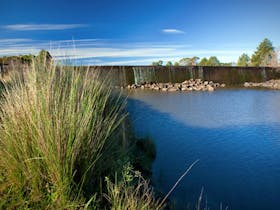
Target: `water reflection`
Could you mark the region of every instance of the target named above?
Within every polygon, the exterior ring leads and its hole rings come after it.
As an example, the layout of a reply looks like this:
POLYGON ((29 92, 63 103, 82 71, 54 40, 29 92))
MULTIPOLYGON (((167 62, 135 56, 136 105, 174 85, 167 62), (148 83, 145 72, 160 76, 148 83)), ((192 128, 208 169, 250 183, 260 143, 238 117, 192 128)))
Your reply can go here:
POLYGON ((280 149, 279 145, 280 135, 280 119, 279 112, 280 92, 274 91, 252 90, 223 90, 212 93, 201 92, 197 93, 164 93, 144 91, 133 92, 130 96, 128 107, 137 136, 149 136, 154 139, 157 146, 157 157, 153 167, 155 184, 163 191, 167 192, 190 163, 197 159, 201 159, 199 163, 183 181, 171 196, 178 201, 178 209, 184 209, 189 204, 192 209, 197 200, 202 186, 204 186, 207 195, 208 205, 211 209, 218 209, 221 201, 232 209, 277 209, 280 203, 278 196, 280 192, 280 149))
POLYGON ((278 110, 280 106, 280 95, 279 91, 263 90, 249 90, 235 89, 233 90, 220 90, 213 92, 192 92, 188 93, 184 92, 170 93, 166 92, 144 91, 139 90, 130 92, 129 97, 134 98, 143 102, 158 111, 171 114, 171 116, 187 125, 209 128, 216 128, 226 126, 240 125, 265 123, 280 122, 280 113, 278 110))

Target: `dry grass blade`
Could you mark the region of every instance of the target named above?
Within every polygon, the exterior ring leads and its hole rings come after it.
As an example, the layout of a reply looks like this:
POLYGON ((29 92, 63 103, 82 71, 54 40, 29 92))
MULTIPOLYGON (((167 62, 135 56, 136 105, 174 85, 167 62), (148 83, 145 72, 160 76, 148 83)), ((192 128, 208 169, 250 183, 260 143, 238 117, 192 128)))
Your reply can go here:
POLYGON ((198 201, 197 206, 197 210, 200 210, 200 208, 202 200, 204 189, 203 187, 202 187, 200 195, 198 201))
POLYGON ((160 204, 159 205, 160 207, 164 204, 167 199, 177 186, 184 177, 184 175, 185 177, 187 173, 188 175, 188 173, 197 162, 199 162, 199 159, 197 159, 197 160, 193 162, 179 178, 167 194, 162 200, 160 204))

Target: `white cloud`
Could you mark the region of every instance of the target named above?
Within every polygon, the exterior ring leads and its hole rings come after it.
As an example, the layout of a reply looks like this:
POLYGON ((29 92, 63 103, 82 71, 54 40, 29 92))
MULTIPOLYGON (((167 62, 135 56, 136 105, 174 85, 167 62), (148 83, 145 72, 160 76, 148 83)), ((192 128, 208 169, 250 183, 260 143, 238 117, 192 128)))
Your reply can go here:
POLYGON ((9 30, 24 31, 33 31, 38 30, 36 31, 45 30, 61 30, 79 28, 88 26, 85 24, 14 24, 12 25, 7 25, 2 27, 9 30))
POLYGON ((43 40, 22 39, 18 38, 19 39, 0 39, 0 56, 10 55, 29 54, 29 53, 36 54, 42 49, 46 49, 53 55, 56 60, 64 60, 65 58, 75 60, 78 62, 82 61, 83 64, 114 65, 141 65, 150 64, 153 60, 173 61, 171 62, 178 61, 180 58, 187 57, 197 56, 201 58, 204 57, 217 56, 220 61, 227 62, 236 61, 243 52, 250 54, 254 51, 244 48, 238 49, 233 47, 229 48, 213 49, 194 48, 190 45, 177 43, 147 42, 120 43, 117 41, 112 40, 92 39, 68 40, 49 41, 43 40))
POLYGON ((163 33, 172 34, 185 34, 185 32, 181 30, 177 29, 169 28, 165 29, 162 30, 163 33))
POLYGON ((166 58, 167 57, 177 57, 175 58, 191 57, 195 55, 201 58, 204 57, 208 57, 214 55, 218 57, 219 59, 223 60, 223 58, 235 58, 239 56, 243 51, 237 50, 199 50, 176 48, 172 48, 172 46, 167 46, 164 48, 157 48, 155 45, 154 47, 138 48, 123 49, 123 48, 77 48, 76 49, 66 48, 57 50, 55 49, 52 51, 53 55, 57 57, 57 59, 63 59, 65 56, 60 57, 63 50, 69 52, 65 54, 67 54, 70 59, 76 59, 99 58, 134 58, 151 58, 155 59, 158 57, 166 58))
POLYGON ((148 65, 146 64, 150 65, 153 61, 162 60, 166 62, 167 61, 175 62, 175 61, 180 59, 178 56, 177 58, 171 57, 153 57, 151 58, 147 58, 143 59, 141 58, 130 60, 124 60, 112 61, 108 61, 104 62, 104 61, 98 63, 99 66, 99 64, 106 65, 148 65))
POLYGON ((3 44, 20 43, 23 42, 29 42, 33 40, 31 39, 17 38, 13 38, 15 39, 0 39, 0 43, 3 44))

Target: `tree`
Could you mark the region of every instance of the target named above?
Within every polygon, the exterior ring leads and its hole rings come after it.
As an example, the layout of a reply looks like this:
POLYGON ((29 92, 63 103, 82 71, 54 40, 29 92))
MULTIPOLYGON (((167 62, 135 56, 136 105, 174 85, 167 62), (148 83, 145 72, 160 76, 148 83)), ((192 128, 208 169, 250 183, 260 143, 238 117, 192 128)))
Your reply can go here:
POLYGON ((231 62, 227 62, 223 63, 220 63, 220 66, 233 66, 233 63, 231 62))
POLYGON ((205 56, 204 59, 203 57, 199 63, 200 66, 207 66, 208 64, 208 60, 205 56))
POLYGON ((199 58, 195 56, 191 58, 185 57, 187 58, 182 58, 179 62, 180 65, 185 66, 193 66, 197 64, 197 61, 199 58))
POLYGON ((220 61, 218 60, 216 56, 211 56, 208 60, 207 65, 210 66, 219 66, 220 65, 220 61))
POLYGON ((28 55, 23 55, 19 56, 22 62, 25 63, 31 63, 32 61, 35 57, 34 55, 30 54, 28 55))
POLYGON ((161 60, 157 61, 152 62, 152 65, 155 66, 162 66, 163 65, 163 61, 161 60))
POLYGON ((166 66, 171 67, 173 65, 171 61, 168 61, 166 64, 166 66))
POLYGON ((191 65, 197 65, 197 63, 199 59, 199 57, 195 56, 190 59, 191 62, 191 65))
POLYGON ((174 65, 175 66, 180 66, 179 62, 175 62, 174 65))
POLYGON ((261 42, 257 48, 257 49, 252 56, 251 60, 251 64, 254 66, 265 66, 270 65, 273 57, 274 52, 274 48, 271 41, 266 38, 261 42))
POLYGON ((186 66, 190 65, 191 61, 190 62, 190 58, 186 57, 184 58, 183 58, 179 60, 179 64, 182 66, 186 66))
POLYGON ((45 50, 41 50, 36 58, 37 59, 41 62, 43 63, 50 64, 52 60, 52 58, 51 54, 47 51, 45 50))
POLYGON ((243 53, 239 58, 237 64, 239 66, 249 66, 250 62, 250 58, 247 54, 243 53))

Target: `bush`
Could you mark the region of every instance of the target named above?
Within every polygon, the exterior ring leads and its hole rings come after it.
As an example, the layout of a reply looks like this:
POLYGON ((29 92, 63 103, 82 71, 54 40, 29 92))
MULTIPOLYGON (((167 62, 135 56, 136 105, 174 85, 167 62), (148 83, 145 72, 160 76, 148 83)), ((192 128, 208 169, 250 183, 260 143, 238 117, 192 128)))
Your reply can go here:
MULTIPOLYGON (((118 172, 119 166, 125 164, 125 148, 120 146, 121 134, 120 125, 125 117, 125 101, 119 94, 115 94, 104 82, 100 82, 97 76, 84 69, 66 66, 56 66, 52 63, 47 64, 38 59, 33 61, 30 69, 14 77, 11 85, 4 87, 4 91, 0 106, 0 119, 1 123, 0 130, 0 199, 0 208, 17 209, 74 209, 87 207, 96 208, 100 205, 109 209, 114 205, 104 204, 102 185, 101 181, 106 174, 109 176, 118 172)), ((111 192, 108 187, 108 199, 111 192)), ((144 201, 137 204, 142 205, 144 201)))
POLYGON ((153 192, 149 186, 149 183, 143 178, 139 172, 135 172, 130 165, 126 165, 123 170, 120 181, 119 178, 116 174, 115 178, 115 182, 112 182, 107 176, 106 178, 107 188, 108 194, 105 195, 106 199, 108 200, 111 205, 111 210, 122 210, 126 209, 137 210, 148 209, 146 210, 160 209, 159 202, 160 201, 156 201, 153 196, 153 192))

